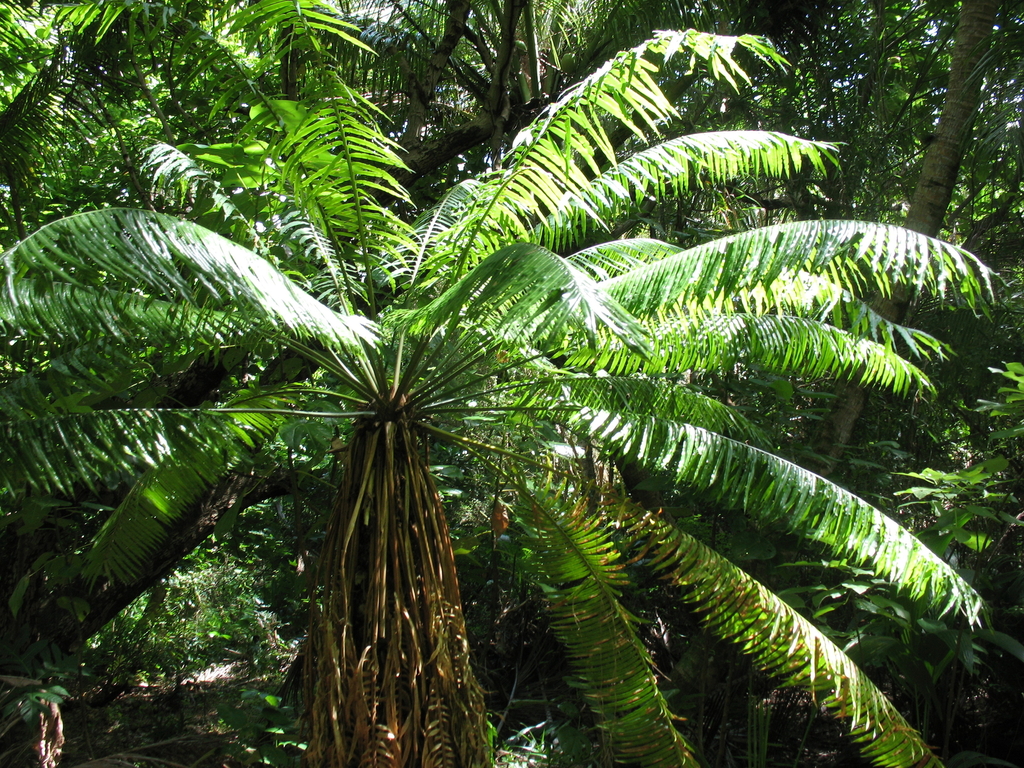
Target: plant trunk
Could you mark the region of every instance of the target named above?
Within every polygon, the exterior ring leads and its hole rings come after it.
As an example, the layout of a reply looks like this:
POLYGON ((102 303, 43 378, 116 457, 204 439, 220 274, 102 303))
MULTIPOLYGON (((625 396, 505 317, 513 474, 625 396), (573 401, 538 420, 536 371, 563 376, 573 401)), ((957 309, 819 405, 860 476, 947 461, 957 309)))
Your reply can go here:
POLYGON ((311 612, 306 674, 307 723, 311 733, 303 764, 308 768, 350 768, 368 766, 475 768, 490 764, 483 696, 470 668, 468 645, 448 528, 416 429, 401 421, 377 421, 358 426, 346 453, 346 468, 328 526, 318 573, 318 589, 311 612))
POLYGON ((37 764, 39 768, 56 768, 60 761, 65 741, 63 730, 63 722, 60 710, 57 704, 53 702, 49 702, 44 705, 45 711, 39 715, 39 740, 36 746, 37 764))
MULTIPOLYGON (((922 171, 915 189, 905 227, 933 237, 938 235, 951 200, 962 157, 969 126, 979 103, 981 79, 977 70, 993 27, 998 7, 998 0, 963 0, 952 52, 950 75, 943 107, 934 137, 925 156, 922 171)), ((844 383, 837 406, 825 426, 825 431, 819 442, 819 452, 825 454, 832 464, 840 458, 852 436, 854 428, 867 401, 865 388, 853 383, 844 383)), ((899 323, 905 320, 912 297, 907 290, 897 288, 891 297, 877 299, 873 308, 885 319, 899 323)))

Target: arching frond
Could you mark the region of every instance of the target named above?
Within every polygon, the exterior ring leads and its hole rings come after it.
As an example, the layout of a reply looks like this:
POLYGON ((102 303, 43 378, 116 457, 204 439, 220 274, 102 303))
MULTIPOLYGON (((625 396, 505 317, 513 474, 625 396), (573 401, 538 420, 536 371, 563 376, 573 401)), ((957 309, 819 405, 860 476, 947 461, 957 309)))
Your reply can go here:
POLYGON ((413 225, 413 236, 415 244, 411 251, 411 257, 407 259, 410 265, 410 282, 415 285, 422 264, 429 258, 431 249, 436 245, 438 239, 443 237, 446 232, 457 224, 468 206, 472 202, 479 183, 474 180, 466 180, 448 190, 439 202, 419 217, 413 225))
POLYGON ((239 460, 241 448, 253 445, 253 438, 266 438, 285 418, 269 411, 281 411, 288 401, 278 393, 243 392, 227 404, 228 408, 244 407, 256 412, 243 413, 233 412, 230 417, 219 414, 190 414, 194 422, 214 422, 219 416, 233 440, 203 440, 199 429, 192 445, 182 451, 180 445, 143 472, 94 537, 83 574, 90 578, 106 575, 123 580, 133 579, 142 568, 143 563, 158 549, 166 528, 191 506, 239 460))
POLYGON ((181 465, 192 464, 201 475, 205 466, 211 466, 211 456, 225 450, 234 437, 227 417, 193 409, 81 410, 85 412, 52 412, 48 415, 33 414, 23 418, 7 418, 0 425, 0 444, 3 448, 0 463, 0 487, 15 495, 27 491, 73 495, 76 486, 81 483, 93 490, 137 475, 170 459, 181 465))
POLYGON ((645 352, 648 344, 643 327, 600 290, 596 282, 546 248, 526 243, 518 243, 501 249, 487 258, 439 297, 421 309, 409 312, 405 321, 415 333, 426 333, 453 321, 467 322, 491 329, 502 337, 543 347, 560 346, 568 333, 579 333, 591 344, 595 343, 599 330, 607 330, 636 352, 645 352))
POLYGON ((556 249, 566 249, 573 235, 579 236, 593 225, 603 226, 647 199, 686 194, 693 189, 719 184, 742 177, 787 178, 806 166, 824 173, 826 162, 835 163, 832 146, 778 133, 759 131, 730 131, 687 135, 663 142, 618 161, 587 184, 573 191, 560 201, 559 206, 540 226, 541 241, 556 249))
POLYGON ((338 79, 329 63, 323 63, 311 76, 318 84, 313 97, 305 101, 264 97, 251 110, 251 120, 244 133, 268 139, 260 164, 276 172, 256 183, 276 190, 277 197, 302 211, 302 218, 321 231, 331 249, 318 248, 339 288, 344 284, 344 291, 334 303, 362 299, 376 316, 376 280, 409 270, 403 265, 392 268, 410 249, 409 227, 387 207, 380 204, 380 199, 401 199, 407 196, 390 171, 403 165, 394 145, 376 126, 380 113, 367 99, 338 79), (359 272, 358 280, 342 280, 354 268, 359 272))
POLYGON ((811 319, 781 315, 717 314, 700 312, 654 323, 649 332, 654 341, 652 353, 642 359, 616 341, 606 345, 595 354, 588 350, 572 356, 569 363, 600 369, 619 375, 642 371, 654 374, 702 370, 727 371, 738 363, 753 364, 768 371, 811 379, 826 375, 849 378, 865 386, 881 386, 903 395, 914 389, 931 390, 932 385, 922 371, 895 352, 891 347, 811 319))
POLYGON ((60 106, 68 90, 71 64, 71 49, 60 45, 55 51, 51 62, 39 69, 16 93, 8 102, 0 101, 0 171, 5 173, 4 183, 12 183, 14 173, 19 177, 27 174, 34 157, 38 158, 41 150, 49 145, 58 145, 64 114, 60 106))
POLYGON ((254 119, 265 123, 272 119, 285 134, 276 149, 285 175, 293 179, 300 178, 309 195, 324 196, 331 191, 340 196, 355 196, 348 204, 349 212, 333 203, 327 206, 339 220, 348 220, 349 226, 342 232, 347 236, 356 236, 357 215, 373 213, 383 217, 386 212, 373 210, 374 195, 382 194, 388 198, 404 198, 405 193, 392 176, 388 169, 403 166, 395 147, 376 127, 377 110, 369 101, 337 79, 330 79, 322 85, 317 101, 308 105, 280 100, 271 101, 266 116, 261 115, 254 119))
POLYGON ((103 346, 102 355, 116 357, 138 355, 138 350, 116 344, 163 344, 173 346, 186 337, 198 347, 230 343, 248 329, 238 327, 226 312, 147 298, 135 292, 102 285, 78 286, 25 277, 10 282, 7 295, 0 294, 0 320, 4 325, 4 335, 46 351, 50 364, 62 364, 58 355, 75 354, 75 350, 104 340, 117 343, 103 346))
POLYGON ((607 241, 569 254, 565 258, 575 266, 586 272, 596 279, 603 281, 626 274, 642 266, 679 253, 683 249, 660 240, 645 238, 627 238, 607 241))
POLYGON ((37 417, 46 418, 56 413, 84 413, 109 407, 145 407, 162 400, 166 388, 160 380, 160 373, 178 369, 200 356, 212 362, 219 356, 219 347, 211 345, 205 349, 200 336, 194 345, 183 345, 175 338, 162 343, 149 337, 140 342, 100 338, 75 345, 30 344, 24 337, 10 345, 11 353, 7 360, 10 366, 0 390, 0 419, 22 420, 37 417))
POLYGON ((923 599, 939 611, 959 610, 975 621, 983 608, 980 596, 947 564, 898 523, 853 494, 806 469, 773 454, 696 426, 656 416, 646 417, 609 410, 583 411, 574 418, 575 425, 607 448, 647 466, 672 471, 677 485, 730 507, 742 509, 765 523, 781 525, 787 530, 819 542, 883 576, 916 599, 923 599))
MULTIPOLYGON (((601 191, 591 191, 592 180, 617 161, 617 143, 609 133, 612 124, 644 141, 677 112, 655 81, 659 66, 654 60, 665 61, 683 51, 709 68, 714 76, 735 77, 742 72, 730 54, 737 44, 761 50, 753 38, 723 38, 690 30, 658 32, 655 37, 617 55, 547 108, 544 114, 519 135, 505 160, 505 169, 491 175, 479 188, 476 205, 467 210, 463 223, 450 234, 453 251, 459 255, 457 273, 511 238, 532 239, 531 231, 541 219, 556 214, 573 200, 578 209, 585 209, 598 218, 597 209, 588 208, 588 197, 606 199, 620 179, 610 178, 601 191)), ((732 143, 720 162, 703 161, 703 168, 744 167, 741 141, 732 143)), ((751 161, 753 167, 778 166, 782 156, 776 140, 769 152, 751 150, 750 155, 763 154, 772 159, 751 161)), ((667 161, 670 153, 648 156, 648 166, 667 161)), ((684 151, 680 144, 672 162, 679 167, 684 151)), ((710 152, 711 141, 703 145, 710 152)))
POLYGON ((662 513, 641 510, 631 504, 618 505, 620 520, 631 537, 646 544, 646 564, 661 572, 664 578, 685 589, 684 599, 700 612, 709 628, 722 639, 736 643, 763 669, 788 684, 809 691, 837 715, 848 720, 851 731, 863 754, 876 765, 894 768, 941 768, 941 763, 918 734, 863 672, 829 639, 776 595, 725 559, 667 521, 662 513))
POLYGON ((769 446, 771 442, 765 432, 746 418, 740 411, 725 404, 686 385, 669 379, 583 374, 569 374, 532 385, 524 381, 525 392, 520 403, 525 406, 545 404, 549 407, 565 405, 570 410, 607 410, 646 417, 653 416, 699 425, 705 429, 760 446, 769 446))
MULTIPOLYGON (((349 48, 337 56, 343 77, 355 87, 376 94, 383 109, 399 112, 405 105, 414 77, 422 82, 431 66, 431 57, 444 35, 452 13, 459 14, 452 4, 436 0, 413 3, 396 3, 385 0, 362 0, 342 3, 347 19, 360 29, 360 40, 371 47, 373 51, 349 48)), ((459 46, 452 54, 451 67, 455 72, 476 68, 477 60, 466 61, 469 46, 459 46)), ((461 106, 465 96, 460 89, 443 82, 438 84, 437 97, 447 102, 454 101, 461 106)), ((489 8, 478 5, 478 13, 490 18, 489 8)))
POLYGON ((542 582, 555 633, 565 647, 585 699, 598 715, 600 726, 608 736, 617 760, 624 762, 642 761, 645 766, 697 768, 700 764, 691 747, 674 727, 673 718, 652 674, 650 656, 636 632, 637 620, 618 602, 621 591, 629 583, 620 557, 601 518, 588 513, 586 501, 571 507, 560 499, 543 498, 533 495, 532 506, 524 515, 535 555, 529 562, 542 582))
POLYGON ((143 168, 151 172, 158 187, 174 192, 179 196, 208 196, 216 209, 220 211, 224 219, 238 225, 247 236, 246 241, 255 243, 259 239, 253 223, 240 211, 220 182, 194 159, 178 148, 165 144, 156 144, 148 150, 143 162, 143 168))
POLYGON ((115 312, 122 304, 109 294, 98 298, 96 287, 106 284, 114 274, 122 286, 145 291, 151 296, 200 307, 231 310, 231 322, 236 327, 250 323, 276 335, 281 326, 285 332, 329 344, 347 346, 373 337, 373 325, 361 317, 338 315, 303 292, 269 262, 202 227, 159 214, 127 209, 107 209, 72 216, 47 225, 1 256, 4 284, 0 297, 0 318, 15 328, 44 328, 59 335, 62 323, 73 323, 76 327, 110 331, 117 325, 115 312), (63 293, 69 302, 58 308, 50 299, 52 289, 63 293), (106 308, 107 318, 90 315, 97 307, 106 308))
POLYGON ((144 564, 158 549, 169 526, 223 476, 230 466, 229 457, 221 450, 214 448, 210 452, 196 451, 184 463, 180 454, 149 470, 133 485, 124 499, 111 513, 93 540, 82 575, 91 579, 104 575, 123 581, 131 580, 144 570, 144 564))
POLYGON ((358 29, 330 11, 330 6, 310 0, 259 0, 233 14, 229 33, 234 34, 244 33, 258 39, 275 41, 277 48, 270 54, 273 60, 286 59, 288 54, 293 48, 316 51, 324 46, 319 37, 321 33, 338 38, 360 49, 369 50, 365 44, 358 39, 358 29), (288 34, 281 34, 283 30, 288 30, 288 34))
MULTIPOLYGON (((790 314, 825 322, 846 330, 855 337, 873 339, 891 350, 898 341, 903 342, 911 355, 924 357, 943 352, 944 345, 928 333, 895 323, 879 315, 870 304, 853 296, 848 288, 831 279, 831 274, 811 274, 805 271, 782 270, 772 281, 736 289, 733 293, 718 295, 692 290, 676 304, 671 304, 654 314, 659 318, 655 333, 674 337, 673 325, 697 323, 694 318, 730 314, 790 314)), ((686 249, 656 240, 638 238, 608 241, 568 255, 569 261, 609 286, 614 286, 617 278, 628 280, 627 274, 663 260, 681 256, 686 249)), ((683 348, 677 343, 677 351, 683 348)))
POLYGON ((973 306, 991 294, 991 272, 972 255, 950 244, 891 225, 849 221, 800 221, 757 229, 699 245, 605 282, 606 287, 628 310, 641 317, 652 317, 670 308, 693 302, 715 301, 755 287, 769 287, 784 275, 799 272, 825 275, 834 283, 862 296, 874 290, 889 296, 897 284, 941 294, 950 289, 955 299, 973 306))

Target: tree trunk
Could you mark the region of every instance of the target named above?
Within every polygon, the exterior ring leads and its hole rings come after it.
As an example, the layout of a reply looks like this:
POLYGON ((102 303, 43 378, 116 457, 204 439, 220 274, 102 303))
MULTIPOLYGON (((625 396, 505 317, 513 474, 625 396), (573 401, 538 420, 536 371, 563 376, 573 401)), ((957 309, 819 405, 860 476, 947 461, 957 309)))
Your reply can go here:
POLYGON ((49 702, 45 705, 45 711, 39 715, 39 740, 36 746, 37 762, 39 768, 56 768, 60 760, 65 740, 63 732, 63 723, 61 713, 57 703, 49 702))
MULTIPOLYGON (((932 141, 925 156, 922 171, 915 189, 905 227, 933 237, 938 235, 951 200, 970 124, 979 102, 981 79, 978 68, 995 21, 998 5, 997 0, 963 0, 952 52, 950 75, 942 112, 932 141)), ((853 382, 842 385, 837 406, 826 423, 823 436, 819 439, 819 451, 827 456, 830 462, 823 473, 827 472, 841 456, 851 439, 854 428, 867 402, 866 390, 853 382)), ((905 320, 912 297, 908 291, 897 289, 891 297, 877 299, 874 309, 885 319, 899 323, 905 320)))
POLYGON ((468 643, 447 524, 417 430, 401 421, 377 421, 358 426, 347 450, 345 471, 329 524, 319 565, 319 595, 312 602, 306 673, 306 703, 310 740, 302 763, 309 768, 351 768, 367 766, 422 768, 477 768, 490 762, 483 695, 470 668, 468 643))
POLYGON ((962 3, 952 55, 950 78, 940 119, 924 160, 924 164, 911 203, 905 227, 933 237, 938 235, 951 200, 962 157, 970 123, 978 106, 980 96, 981 76, 977 70, 993 28, 998 7, 998 0, 966 0, 962 3))

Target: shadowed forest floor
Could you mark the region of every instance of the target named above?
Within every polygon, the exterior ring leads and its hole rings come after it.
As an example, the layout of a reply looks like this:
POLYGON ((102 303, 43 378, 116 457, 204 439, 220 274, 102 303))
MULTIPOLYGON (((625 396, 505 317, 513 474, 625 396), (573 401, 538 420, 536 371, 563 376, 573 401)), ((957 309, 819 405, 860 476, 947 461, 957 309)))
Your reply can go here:
MULTIPOLYGON (((226 675, 191 682, 92 688, 68 703, 63 712, 65 739, 62 768, 128 768, 158 764, 167 768, 240 768, 245 765, 296 766, 297 751, 286 750, 262 763, 254 762, 253 748, 265 748, 269 737, 256 735, 266 703, 250 692, 278 687, 264 678, 233 677, 228 669, 226 675), (240 729, 232 729, 225 721, 224 712, 246 713, 240 729)), ((586 745, 587 758, 578 757, 582 749, 561 732, 563 744, 558 741, 557 730, 533 728, 524 720, 534 718, 544 721, 544 703, 534 700, 521 707, 509 733, 520 735, 510 738, 498 755, 499 765, 518 768, 597 768, 602 765, 599 748, 586 745)), ((845 736, 836 720, 817 716, 798 759, 795 754, 804 734, 788 732, 770 734, 764 766, 796 765, 817 768, 857 768, 868 765, 845 736)), ((721 767, 748 766, 743 729, 734 729, 723 739, 715 739, 715 745, 725 751, 721 767)))

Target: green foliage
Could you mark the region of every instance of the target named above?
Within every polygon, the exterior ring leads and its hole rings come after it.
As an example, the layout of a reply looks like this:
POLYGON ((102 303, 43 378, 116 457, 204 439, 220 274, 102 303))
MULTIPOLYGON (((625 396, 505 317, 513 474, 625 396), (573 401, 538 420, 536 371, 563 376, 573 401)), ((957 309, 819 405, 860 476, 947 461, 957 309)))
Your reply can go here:
POLYGON ((293 657, 294 628, 287 625, 293 621, 303 581, 274 573, 267 565, 225 552, 209 553, 198 552, 179 571, 151 589, 91 639, 83 656, 88 664, 114 683, 157 682, 167 678, 178 684, 210 672, 250 677, 273 676, 293 657))
MULTIPOLYGON (((613 753, 653 764, 695 764, 625 602, 629 556, 641 550, 719 637, 845 716, 868 758, 884 766, 937 761, 897 711, 825 635, 748 575, 659 516, 597 509, 596 467, 635 463, 664 477, 679 498, 748 515, 762 530, 807 538, 900 591, 864 599, 884 614, 905 600, 922 609, 916 623, 947 645, 957 613, 970 625, 981 612, 981 599, 937 553, 857 495, 784 458, 777 433, 702 382, 765 375, 781 401, 821 379, 845 378, 900 394, 927 392, 932 382, 904 353, 924 361, 945 351, 933 336, 881 319, 872 300, 923 290, 979 308, 990 295, 991 272, 964 250, 893 226, 856 221, 800 220, 748 227, 724 203, 705 213, 685 201, 722 198, 747 185, 827 188, 837 176, 835 146, 771 130, 679 134, 694 114, 713 122, 695 95, 713 94, 723 116, 740 98, 744 58, 778 65, 781 58, 760 38, 670 30, 620 44, 621 29, 606 29, 585 47, 608 62, 585 71, 557 61, 567 39, 582 45, 592 16, 570 6, 495 9, 456 4, 365 5, 355 20, 317 4, 265 0, 250 6, 167 8, 162 17, 131 5, 85 4, 61 16, 136 73, 132 94, 95 109, 111 127, 110 146, 130 157, 124 136, 145 125, 162 135, 142 168, 158 180, 156 195, 131 166, 131 185, 94 210, 63 218, 30 211, 34 232, 3 254, 0 330, 9 347, 0 399, 4 524, 27 535, 70 510, 98 512, 74 523, 77 577, 130 579, 141 573, 165 535, 232 475, 286 466, 296 510, 311 487, 345 488, 319 518, 332 521, 315 597, 307 687, 312 759, 351 761, 347 750, 478 761, 482 716, 467 660, 453 556, 474 546, 452 548, 434 480, 441 452, 477 463, 496 499, 511 484, 528 511, 530 567, 547 589, 554 626, 613 753), (224 368, 189 405, 173 401, 160 378, 188 373, 206 358, 224 368), (633 236, 671 205, 687 245, 633 236), (419 173, 440 201, 423 211, 397 180, 419 173), (556 503, 528 487, 551 473, 570 478, 556 503), (466 117, 447 149, 427 129, 454 121, 466 117), (167 64, 144 73, 138 61, 159 51, 167 64), (382 45, 379 66, 367 67, 367 39, 382 45), (513 100, 505 86, 514 81, 532 99, 513 100), (700 81, 684 99, 675 87, 700 81), (143 210, 119 206, 133 195, 143 210)), ((200 656, 243 653, 238 638, 267 633, 252 561, 243 566, 178 572, 109 630, 138 639, 154 672, 184 674, 200 656)), ((249 734, 244 760, 284 766, 295 757, 278 736, 258 744, 257 732, 291 729, 292 716, 273 695, 258 693, 259 711, 224 716, 249 734)), ((24 106, 40 78, 16 72, 18 95, 1 105, 22 126, 10 142, 25 144, 24 106)), ((584 729, 551 722, 543 740, 586 757, 584 729)), ((45 563, 37 560, 7 600, 17 614, 45 563)), ((937 537, 963 529, 959 517, 939 515, 937 537)), ((236 500, 216 530, 226 534, 244 501, 236 500)), ((310 538, 296 514, 299 563, 310 538)), ((751 554, 737 525, 731 550, 751 554)), ((81 622, 89 606, 64 605, 81 622)), ((53 110, 54 90, 33 109, 53 110)))
POLYGON ((30 725, 37 721, 40 714, 48 713, 50 704, 60 705, 69 695, 64 685, 56 681, 72 678, 79 672, 79 663, 76 658, 67 656, 51 644, 44 641, 38 641, 26 644, 24 636, 13 639, 20 647, 4 643, 0 648, 0 730, 7 731, 11 726, 11 721, 19 719, 30 725))
MULTIPOLYGON (((993 368, 989 370, 1009 379, 1016 386, 1010 387, 1002 387, 998 390, 1004 397, 1002 402, 980 401, 980 410, 989 411, 993 416, 1006 417, 1013 421, 1020 421, 1024 410, 1024 365, 1017 363, 1008 363, 1005 370, 993 368)), ((991 434, 991 439, 1012 438, 1017 437, 1024 433, 1024 425, 1015 424, 1010 427, 995 431, 991 434)))
POLYGON ((663 516, 632 513, 627 508, 624 522, 635 537, 649 536, 651 564, 679 586, 691 587, 685 598, 701 612, 713 632, 723 638, 733 640, 765 670, 784 679, 787 684, 804 687, 822 698, 824 705, 850 720, 851 731, 865 756, 877 765, 899 766, 922 761, 928 765, 939 764, 929 749, 879 690, 825 635, 771 592, 711 550, 667 523, 663 516))
POLYGON ((692 748, 675 728, 674 718, 656 683, 649 655, 636 633, 637 620, 619 602, 628 581, 613 542, 608 538, 605 522, 582 502, 570 507, 559 499, 543 500, 543 494, 531 493, 535 505, 523 512, 524 521, 531 530, 535 568, 553 617, 553 630, 566 647, 576 672, 575 684, 582 689, 587 703, 597 714, 601 728, 607 732, 617 760, 656 766, 700 766, 692 748))
MULTIPOLYGON (((898 493, 918 500, 905 505, 909 507, 925 505, 931 514, 926 517, 927 525, 917 533, 937 554, 950 556, 954 550, 949 549, 958 544, 981 555, 993 542, 993 537, 1007 525, 1014 526, 1020 524, 1015 516, 1001 509, 1016 502, 1012 495, 1001 490, 998 475, 1009 467, 1007 459, 1001 456, 995 456, 980 463, 956 472, 940 472, 929 468, 917 473, 900 473, 927 482, 928 486, 914 486, 898 493)), ((964 557, 965 550, 961 550, 959 558, 966 567, 972 558, 964 557)))
POLYGON ((238 735, 231 754, 242 765, 264 765, 276 768, 298 768, 305 745, 299 732, 298 715, 294 707, 284 704, 278 696, 254 690, 244 690, 241 695, 241 703, 237 705, 222 705, 219 709, 221 720, 238 735))

